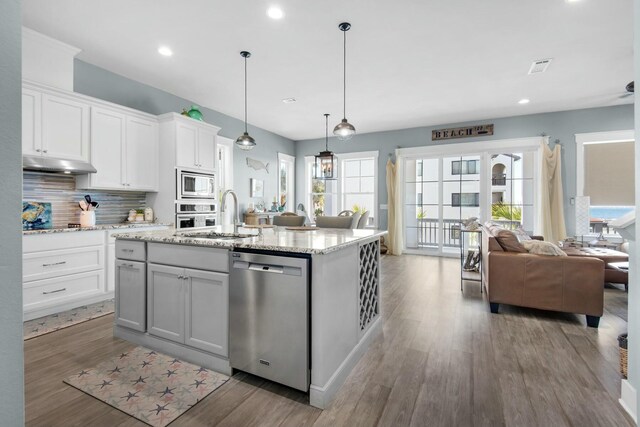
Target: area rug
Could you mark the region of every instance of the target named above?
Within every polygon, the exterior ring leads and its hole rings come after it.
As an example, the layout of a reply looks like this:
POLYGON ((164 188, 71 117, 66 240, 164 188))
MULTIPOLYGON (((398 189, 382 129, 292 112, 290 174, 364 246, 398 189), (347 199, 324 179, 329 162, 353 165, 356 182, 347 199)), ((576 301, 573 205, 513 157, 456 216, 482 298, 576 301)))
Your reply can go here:
POLYGON ((90 369, 83 370, 65 379, 64 382, 125 413, 155 427, 166 426, 227 381, 229 377, 209 370, 156 352, 142 347, 136 348, 90 369))
POLYGON ((67 311, 27 321, 23 323, 23 334, 24 340, 26 340, 84 322, 110 314, 114 312, 114 299, 83 306, 67 311))

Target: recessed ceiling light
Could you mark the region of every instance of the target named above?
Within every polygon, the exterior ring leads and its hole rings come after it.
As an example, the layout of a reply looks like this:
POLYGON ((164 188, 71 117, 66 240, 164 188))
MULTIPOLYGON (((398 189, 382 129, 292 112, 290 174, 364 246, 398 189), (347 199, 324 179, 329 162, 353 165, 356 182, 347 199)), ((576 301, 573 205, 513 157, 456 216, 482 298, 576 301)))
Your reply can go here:
POLYGON ((576 3, 580 1, 581 0, 564 0, 568 3, 576 3))
POLYGON ((280 19, 284 17, 284 12, 280 8, 276 6, 273 6, 268 9, 267 14, 270 18, 275 19, 280 19))
POLYGON ((520 100, 519 99, 518 104, 525 105, 523 104, 527 104, 531 101, 529 99, 525 98, 524 98, 520 100))
POLYGON ((164 56, 165 56, 169 57, 173 55, 173 53, 171 49, 169 47, 165 46, 160 46, 158 49, 158 53, 164 56))
POLYGON ((294 98, 284 98, 286 99, 282 99, 282 102, 286 104, 293 103, 295 103, 297 100, 294 98))

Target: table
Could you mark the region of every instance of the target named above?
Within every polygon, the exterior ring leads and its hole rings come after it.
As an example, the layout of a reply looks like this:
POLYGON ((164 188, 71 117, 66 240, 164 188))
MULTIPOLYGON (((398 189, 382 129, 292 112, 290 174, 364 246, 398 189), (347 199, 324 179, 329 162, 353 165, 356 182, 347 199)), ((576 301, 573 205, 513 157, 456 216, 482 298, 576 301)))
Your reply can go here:
POLYGON ((612 262, 607 264, 607 267, 613 270, 615 270, 621 273, 621 277, 625 277, 626 278, 626 282, 624 282, 625 287, 625 291, 629 292, 628 291, 628 275, 629 263, 628 261, 626 262, 612 262))
POLYGON ((262 223, 269 225, 273 224, 272 223, 272 218, 281 214, 280 212, 267 211, 269 212, 258 212, 244 213, 244 220, 245 224, 250 225, 258 225, 262 223))
POLYGON ((480 291, 483 292, 482 261, 482 229, 471 230, 462 228, 460 229, 461 283, 461 292, 463 289, 463 281, 472 281, 480 283, 480 291))

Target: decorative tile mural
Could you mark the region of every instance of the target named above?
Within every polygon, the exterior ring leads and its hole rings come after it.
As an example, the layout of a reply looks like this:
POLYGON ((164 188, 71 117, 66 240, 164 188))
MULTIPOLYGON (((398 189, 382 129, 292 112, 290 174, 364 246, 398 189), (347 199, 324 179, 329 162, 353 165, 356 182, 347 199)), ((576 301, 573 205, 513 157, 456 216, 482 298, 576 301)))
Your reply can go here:
POLYGON ((78 223, 80 210, 78 203, 86 194, 90 194, 92 199, 98 202, 100 206, 96 211, 96 224, 106 224, 121 223, 126 220, 130 209, 144 208, 146 204, 146 197, 144 192, 128 192, 89 190, 76 190, 75 176, 26 171, 23 174, 23 201, 28 202, 45 202, 51 204, 51 217, 53 227, 65 227, 70 223, 78 223))

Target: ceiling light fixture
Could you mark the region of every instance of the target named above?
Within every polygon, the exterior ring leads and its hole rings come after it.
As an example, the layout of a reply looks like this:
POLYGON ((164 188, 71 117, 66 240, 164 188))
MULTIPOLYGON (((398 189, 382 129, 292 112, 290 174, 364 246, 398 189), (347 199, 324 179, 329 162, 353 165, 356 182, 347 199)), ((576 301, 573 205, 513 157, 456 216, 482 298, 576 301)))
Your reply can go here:
POLYGON ((278 20, 284 17, 284 13, 281 8, 280 8, 276 6, 272 6, 267 10, 267 14, 270 18, 278 20))
POLYGON ((297 101, 296 99, 292 97, 293 98, 288 98, 282 99, 282 102, 286 104, 298 102, 297 101))
POLYGON ((169 57, 173 55, 173 53, 171 49, 169 47, 165 46, 160 46, 158 49, 158 53, 164 56, 169 57))
POLYGON ((344 22, 339 24, 339 28, 343 33, 344 40, 343 45, 343 120, 337 125, 336 125, 333 132, 336 137, 341 140, 349 140, 355 135, 356 131, 354 126, 347 121, 346 116, 346 33, 351 27, 351 23, 344 22))
POLYGON ((525 105, 523 104, 527 104, 531 101, 529 99, 525 98, 524 98, 520 100, 519 99, 518 104, 525 105))
POLYGON ((250 150, 257 145, 255 141, 248 133, 247 124, 247 60, 251 55, 251 53, 247 51, 241 51, 240 54, 244 59, 244 74, 245 78, 244 83, 244 92, 245 96, 244 101, 244 113, 245 132, 234 142, 238 147, 243 150, 250 150))
POLYGON ((314 173, 314 179, 329 180, 337 178, 337 160, 333 153, 328 148, 328 121, 329 113, 324 113, 326 130, 325 141, 325 151, 322 151, 315 156, 314 173))

